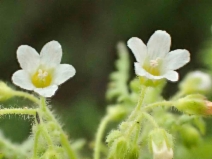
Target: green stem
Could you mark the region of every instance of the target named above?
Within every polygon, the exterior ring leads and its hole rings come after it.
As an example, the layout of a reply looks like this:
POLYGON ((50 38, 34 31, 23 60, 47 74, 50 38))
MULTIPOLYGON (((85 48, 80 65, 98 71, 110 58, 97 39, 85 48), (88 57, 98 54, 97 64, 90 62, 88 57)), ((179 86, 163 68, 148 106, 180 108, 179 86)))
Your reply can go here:
POLYGON ((174 106, 175 102, 171 101, 161 101, 163 102, 158 102, 151 104, 147 105, 147 106, 142 108, 141 111, 142 112, 151 110, 156 107, 163 106, 169 107, 174 106))
POLYGON ((43 112, 46 112, 47 110, 46 101, 44 97, 40 97, 40 107, 43 112))
POLYGON ((40 134, 41 130, 40 131, 40 127, 38 124, 37 129, 34 139, 34 143, 33 154, 33 159, 36 159, 37 151, 39 139, 40 134))
POLYGON ((147 88, 144 84, 143 87, 141 90, 141 92, 139 98, 138 103, 136 107, 136 111, 139 111, 143 103, 143 102, 147 88))
POLYGON ((133 117, 137 116, 135 114, 140 110, 143 103, 143 102, 145 95, 147 87, 144 85, 143 84, 143 88, 142 88, 139 96, 138 103, 136 107, 130 115, 128 119, 128 121, 132 120, 133 118, 133 117))
POLYGON ((101 121, 99 126, 97 132, 95 139, 94 155, 94 159, 100 159, 100 153, 101 143, 105 129, 107 125, 111 118, 110 119, 110 115, 106 115, 101 121))
POLYGON ((65 134, 63 133, 62 132, 60 137, 61 139, 61 143, 62 145, 66 150, 70 158, 71 159, 76 159, 76 156, 73 150, 71 149, 70 144, 68 141, 68 140, 65 134))
POLYGON ((21 115, 34 115, 35 116, 37 110, 35 109, 24 109, 19 108, 15 109, 0 109, 0 115, 14 114, 21 115))
POLYGON ((145 112, 142 113, 142 114, 144 117, 145 118, 148 120, 150 121, 148 122, 152 122, 151 123, 155 128, 159 128, 159 126, 151 115, 145 112))
POLYGON ((50 137, 48 132, 44 125, 42 123, 38 126, 40 126, 40 131, 43 132, 42 134, 46 140, 50 148, 51 148, 55 145, 53 145, 53 142, 51 138, 52 137, 50 137))
POLYGON ((137 143, 139 136, 141 128, 141 124, 137 124, 136 126, 137 130, 136 128, 136 133, 134 141, 134 142, 133 146, 134 145, 137 143))
POLYGON ((46 102, 44 97, 41 97, 40 101, 41 100, 40 104, 41 102, 40 108, 41 106, 41 111, 47 116, 48 120, 53 121, 56 125, 57 129, 60 131, 61 135, 61 144, 63 145, 67 152, 70 158, 71 159, 75 159, 77 158, 76 155, 72 149, 68 140, 66 137, 66 135, 63 131, 60 125, 52 114, 51 112, 46 105, 46 102))
POLYGON ((13 94, 16 96, 22 97, 26 98, 39 105, 40 103, 39 99, 35 97, 35 96, 25 92, 19 91, 13 91, 13 94))
POLYGON ((129 137, 134 129, 138 124, 141 125, 142 115, 139 116, 134 120, 132 125, 126 130, 125 129, 127 138, 129 137))

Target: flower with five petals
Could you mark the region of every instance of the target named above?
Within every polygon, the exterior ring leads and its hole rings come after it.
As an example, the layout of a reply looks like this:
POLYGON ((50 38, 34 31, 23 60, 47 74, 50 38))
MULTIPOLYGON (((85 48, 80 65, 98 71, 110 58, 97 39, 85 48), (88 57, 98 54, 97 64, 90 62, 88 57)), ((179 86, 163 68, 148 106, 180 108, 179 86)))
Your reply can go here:
POLYGON ((166 32, 164 31, 158 30, 151 36, 147 44, 147 46, 143 43, 141 39, 134 37, 128 40, 127 45, 128 43, 128 46, 132 51, 135 57, 137 62, 134 63, 135 69, 135 73, 139 76, 144 77, 151 80, 158 80, 166 78, 167 79, 171 81, 178 81, 179 76, 177 72, 173 70, 178 69, 183 66, 190 61, 190 54, 187 50, 179 49, 169 52, 170 51, 171 39, 170 35, 166 32))
POLYGON ((20 65, 22 69, 17 71, 13 74, 12 79, 13 83, 22 88, 28 90, 32 90, 39 94, 40 95, 45 97, 49 97, 53 96, 58 88, 58 84, 59 85, 63 83, 70 78, 74 76, 76 72, 75 68, 71 65, 67 64, 60 64, 62 56, 62 49, 60 44, 56 41, 51 41, 46 44, 42 49, 40 55, 39 55, 35 49, 27 45, 22 45, 18 48, 17 53, 17 58, 20 65))

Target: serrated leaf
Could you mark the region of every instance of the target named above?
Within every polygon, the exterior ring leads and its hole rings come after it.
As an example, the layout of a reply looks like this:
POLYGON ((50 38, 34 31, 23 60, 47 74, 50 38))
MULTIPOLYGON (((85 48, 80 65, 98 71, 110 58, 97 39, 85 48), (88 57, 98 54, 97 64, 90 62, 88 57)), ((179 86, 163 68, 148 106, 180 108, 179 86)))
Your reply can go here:
POLYGON ((118 59, 115 64, 117 70, 110 75, 110 82, 108 85, 108 89, 106 93, 106 97, 109 101, 110 100, 114 99, 119 102, 124 100, 128 97, 129 93, 127 85, 127 83, 129 79, 129 65, 130 67, 129 60, 129 54, 128 52, 125 44, 121 42, 119 42, 117 46, 118 54, 118 59))

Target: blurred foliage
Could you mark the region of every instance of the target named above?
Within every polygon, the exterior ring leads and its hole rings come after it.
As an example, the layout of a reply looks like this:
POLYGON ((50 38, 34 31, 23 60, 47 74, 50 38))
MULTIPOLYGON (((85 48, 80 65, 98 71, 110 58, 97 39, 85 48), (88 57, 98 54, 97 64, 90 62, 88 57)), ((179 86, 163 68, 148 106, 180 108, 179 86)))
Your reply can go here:
POLYGON ((117 101, 121 101, 125 98, 129 96, 128 88, 127 88, 129 77, 129 66, 130 68, 129 59, 129 54, 125 45, 125 44, 120 42, 117 46, 118 55, 119 57, 115 64, 116 64, 116 67, 117 71, 110 74, 110 78, 111 82, 110 82, 106 93, 106 97, 108 100, 112 100, 113 98, 117 98, 117 101))

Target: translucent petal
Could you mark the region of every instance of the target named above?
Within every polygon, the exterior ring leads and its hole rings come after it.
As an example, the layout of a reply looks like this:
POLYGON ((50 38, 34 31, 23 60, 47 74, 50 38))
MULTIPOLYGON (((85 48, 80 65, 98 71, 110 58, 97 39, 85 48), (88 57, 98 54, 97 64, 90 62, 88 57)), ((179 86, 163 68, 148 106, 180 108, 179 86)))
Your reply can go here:
POLYGON ((154 60, 158 58, 162 58, 163 59, 168 52, 169 52, 171 44, 171 39, 170 35, 167 32, 159 30, 155 32, 150 38, 147 44, 148 54, 148 55, 150 59, 150 60, 154 60))
POLYGON ((164 60, 163 65, 163 69, 166 70, 174 70, 178 69, 183 66, 190 61, 190 54, 187 50, 177 49, 179 50, 175 50, 168 53, 164 60))
POLYGON ((17 58, 21 68, 29 73, 33 74, 36 70, 38 67, 40 62, 40 58, 38 53, 37 53, 35 49, 27 45, 21 45, 17 50, 17 58))
POLYGON ((168 148, 164 140, 162 145, 160 145, 160 146, 155 144, 153 140, 152 142, 153 155, 153 159, 172 159, 173 157, 173 152, 172 148, 168 148))
POLYGON ((134 38, 129 39, 127 43, 128 46, 132 51, 135 57, 137 62, 143 63, 143 62, 145 59, 147 52, 147 48, 145 44, 144 44, 142 40, 136 37, 132 37, 134 38))
POLYGON ((31 81, 30 76, 25 70, 19 70, 15 72, 12 76, 12 80, 14 84, 24 89, 29 90, 33 90, 35 88, 31 81))
POLYGON ((52 85, 44 88, 35 88, 34 91, 40 95, 44 97, 52 97, 55 93, 58 88, 58 86, 56 85, 52 85))
POLYGON ((67 64, 60 64, 56 69, 54 75, 53 83, 57 85, 59 85, 63 83, 70 78, 74 76, 76 72, 75 68, 71 65, 67 64))
POLYGON ((165 78, 173 82, 178 81, 179 77, 178 73, 175 71, 169 70, 171 71, 166 72, 163 76, 165 78))
POLYGON ((44 46, 41 51, 40 55, 41 59, 41 64, 45 67, 49 68, 53 68, 60 64, 62 56, 62 48, 60 44, 56 41, 53 41, 49 42, 45 45, 44 46))

